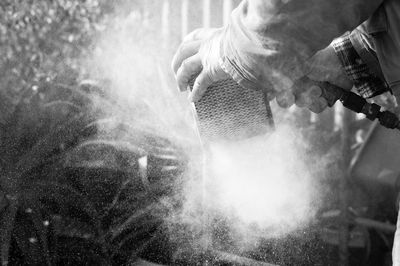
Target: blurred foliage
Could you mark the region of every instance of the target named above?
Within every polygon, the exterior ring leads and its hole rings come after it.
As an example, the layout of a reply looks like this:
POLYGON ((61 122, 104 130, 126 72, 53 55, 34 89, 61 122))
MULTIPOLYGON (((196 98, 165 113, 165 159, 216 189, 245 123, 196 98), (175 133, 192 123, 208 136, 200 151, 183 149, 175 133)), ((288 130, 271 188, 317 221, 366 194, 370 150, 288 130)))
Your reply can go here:
POLYGON ((141 8, 147 1, 136 0, 132 1, 122 0, 115 1, 99 0, 53 0, 49 1, 45 0, 36 1, 32 0, 1 0, 0 5, 0 88, 1 103, 0 112, 1 116, 8 114, 12 107, 12 103, 16 102, 21 95, 21 92, 45 80, 65 84, 72 85, 84 70, 80 64, 83 57, 87 56, 91 50, 97 35, 105 29, 109 18, 116 12, 136 9, 142 12, 141 8))
POLYGON ((91 39, 98 29, 102 13, 103 11, 98 0, 78 1, 61 0, 55 1, 38 1, 6 0, 0 2, 0 47, 0 70, 1 74, 0 82, 4 88, 8 88, 10 93, 17 93, 24 89, 30 87, 44 79, 50 80, 59 79, 69 84, 77 75, 79 66, 77 60, 88 49, 91 39))
MULTIPOLYGON (((116 5, 127 1, 86 0, 82 1, 74 0, 53 0, 49 1, 43 0, 36 1, 32 0, 1 0, 0 5, 0 110, 1 121, 11 112, 14 105, 22 95, 24 90, 28 90, 44 81, 72 85, 76 82, 77 78, 85 72, 81 64, 82 58, 88 55, 96 36, 106 28, 108 15, 113 14, 116 5)), ((141 1, 132 1, 131 7, 135 8, 135 3, 141 1)))

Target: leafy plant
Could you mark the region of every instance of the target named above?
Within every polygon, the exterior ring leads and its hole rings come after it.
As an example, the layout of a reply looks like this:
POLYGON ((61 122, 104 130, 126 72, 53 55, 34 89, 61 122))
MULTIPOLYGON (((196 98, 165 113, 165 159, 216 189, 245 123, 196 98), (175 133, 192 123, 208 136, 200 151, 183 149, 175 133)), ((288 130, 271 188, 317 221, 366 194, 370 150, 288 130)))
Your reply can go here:
POLYGON ((18 265, 22 264, 37 265, 65 265, 74 264, 117 265, 134 260, 162 235, 162 227, 163 219, 174 206, 173 196, 177 178, 182 170, 184 160, 179 151, 170 141, 148 133, 144 134, 125 122, 111 117, 101 117, 101 113, 92 102, 101 102, 102 106, 111 103, 103 97, 103 92, 98 87, 86 84, 79 87, 72 87, 48 83, 44 83, 35 90, 29 90, 18 105, 1 132, 1 154, 0 201, 0 237, 2 265, 18 265))

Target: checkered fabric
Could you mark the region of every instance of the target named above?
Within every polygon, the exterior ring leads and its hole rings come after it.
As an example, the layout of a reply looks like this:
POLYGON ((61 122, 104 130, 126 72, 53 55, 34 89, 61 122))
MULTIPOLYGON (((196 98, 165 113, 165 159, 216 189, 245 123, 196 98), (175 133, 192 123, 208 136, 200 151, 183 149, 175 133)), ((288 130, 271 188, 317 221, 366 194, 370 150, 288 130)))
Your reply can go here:
POLYGON ((350 39, 350 33, 346 33, 346 34, 338 38, 333 41, 332 45, 344 68, 347 75, 354 83, 355 88, 359 94, 365 98, 370 98, 378 95, 388 91, 388 87, 385 81, 384 81, 372 73, 371 72, 367 64, 365 64, 353 46, 350 39))

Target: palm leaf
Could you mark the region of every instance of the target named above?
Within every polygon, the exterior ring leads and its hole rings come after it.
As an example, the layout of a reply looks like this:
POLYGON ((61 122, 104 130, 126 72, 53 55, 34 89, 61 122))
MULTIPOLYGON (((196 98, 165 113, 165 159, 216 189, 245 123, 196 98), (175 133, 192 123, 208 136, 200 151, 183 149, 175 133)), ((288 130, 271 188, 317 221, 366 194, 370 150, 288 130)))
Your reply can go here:
POLYGON ((0 190, 0 216, 4 210, 5 210, 8 205, 9 207, 9 201, 8 201, 4 192, 0 190))
POLYGON ((43 246, 39 238, 38 233, 34 228, 31 220, 28 213, 18 212, 17 219, 14 226, 13 231, 13 237, 19 249, 24 256, 24 261, 29 265, 49 265, 51 261, 48 261, 48 254, 45 254, 46 251, 43 246))
POLYGON ((85 240, 89 240, 95 242, 97 238, 97 233, 92 226, 73 218, 58 215, 54 215, 51 219, 52 228, 57 237, 80 238, 85 240))
POLYGON ((100 230, 99 214, 93 204, 89 201, 85 195, 69 186, 54 182, 36 182, 34 190, 23 191, 24 197, 28 198, 33 197, 39 198, 43 202, 50 201, 56 204, 58 208, 57 211, 65 216, 71 215, 74 217, 88 222, 98 230, 100 230), (76 210, 80 210, 80 213, 72 213, 67 211, 65 207, 72 206, 76 210), (78 216, 83 215, 85 216, 78 216))
POLYGON ((17 171, 16 176, 17 181, 21 175, 22 176, 26 174, 34 168, 39 165, 45 162, 45 159, 49 157, 53 153, 60 148, 60 144, 71 145, 80 135, 81 131, 79 130, 80 126, 76 124, 82 117, 82 116, 72 118, 69 121, 65 123, 56 130, 52 132, 48 133, 48 135, 39 140, 33 147, 20 158, 15 167, 17 171))
POLYGON ((41 255, 44 256, 47 265, 51 265, 50 254, 49 246, 48 241, 48 232, 47 227, 44 223, 49 221, 44 221, 40 213, 36 212, 36 210, 41 210, 37 207, 34 207, 33 211, 30 216, 39 239, 42 246, 42 251, 41 255))
MULTIPOLYGON (((153 204, 152 204, 147 207, 148 208, 138 210, 127 218, 126 220, 125 218, 123 224, 117 226, 109 230, 110 234, 110 239, 113 240, 119 237, 121 233, 130 228, 137 223, 139 219, 144 217, 157 205, 153 204)), ((147 221, 147 216, 146 219, 147 221)))
POLYGON ((10 199, 10 204, 2 214, 1 216, 0 237, 1 257, 1 261, 2 265, 8 265, 9 261, 9 254, 11 243, 12 233, 15 219, 18 208, 18 204, 17 200, 12 199, 11 201, 10 199))

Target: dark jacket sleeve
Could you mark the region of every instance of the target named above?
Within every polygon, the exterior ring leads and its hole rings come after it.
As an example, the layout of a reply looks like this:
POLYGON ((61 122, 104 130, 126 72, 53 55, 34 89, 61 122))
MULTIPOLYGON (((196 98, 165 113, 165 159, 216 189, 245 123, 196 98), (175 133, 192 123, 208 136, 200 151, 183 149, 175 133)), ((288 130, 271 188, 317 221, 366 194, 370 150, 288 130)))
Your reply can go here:
POLYGON ((233 11, 230 23, 225 31, 221 45, 221 66, 238 82, 244 86, 255 88, 270 88, 272 84, 275 89, 284 89, 291 85, 292 81, 303 75, 302 71, 305 61, 317 51, 327 46, 336 37, 340 36, 347 31, 354 29, 364 21, 376 10, 383 0, 256 0, 245 0, 233 11))
POLYGON ((358 28, 351 32, 348 32, 340 37, 335 39, 331 44, 342 65, 343 69, 353 84, 356 91, 365 98, 371 98, 386 92, 389 90, 388 86, 384 78, 376 53, 369 37, 370 36, 364 35, 358 28))

